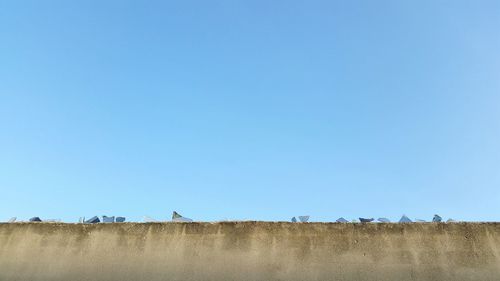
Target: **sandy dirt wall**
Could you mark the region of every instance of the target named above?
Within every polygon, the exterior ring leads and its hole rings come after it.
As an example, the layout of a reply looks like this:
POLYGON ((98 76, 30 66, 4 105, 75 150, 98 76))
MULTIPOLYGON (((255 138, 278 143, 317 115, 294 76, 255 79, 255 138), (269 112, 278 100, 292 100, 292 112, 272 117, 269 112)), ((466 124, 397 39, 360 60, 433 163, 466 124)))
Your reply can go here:
POLYGON ((428 223, 394 224, 284 223, 252 222, 225 222, 221 223, 160 223, 80 224, 24 223, 0 224, 0 281, 99 281, 214 280, 221 281, 230 280, 240 281, 260 280, 338 280, 355 281, 454 280, 500 280, 500 223, 462 223, 440 224, 428 223))

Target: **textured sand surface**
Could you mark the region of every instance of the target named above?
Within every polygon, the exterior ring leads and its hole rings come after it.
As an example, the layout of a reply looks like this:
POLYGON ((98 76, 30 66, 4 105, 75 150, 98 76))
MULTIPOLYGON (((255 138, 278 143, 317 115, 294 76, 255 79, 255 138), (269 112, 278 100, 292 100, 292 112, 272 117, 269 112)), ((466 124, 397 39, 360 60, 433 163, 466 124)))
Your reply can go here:
POLYGON ((0 281, 81 281, 85 280, 101 281, 211 280, 215 281, 236 280, 246 281, 255 280, 344 280, 355 281, 454 280, 500 280, 500 223, 457 223, 445 224, 423 223, 401 224, 367 224, 240 222, 218 223, 129 223, 88 225, 84 224, 28 223, 0 224, 0 281))

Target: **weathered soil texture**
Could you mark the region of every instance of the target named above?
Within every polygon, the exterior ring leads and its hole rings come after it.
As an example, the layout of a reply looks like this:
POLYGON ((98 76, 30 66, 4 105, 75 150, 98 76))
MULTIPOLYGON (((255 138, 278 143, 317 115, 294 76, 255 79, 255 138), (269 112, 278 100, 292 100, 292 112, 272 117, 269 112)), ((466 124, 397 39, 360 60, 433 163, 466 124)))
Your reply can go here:
POLYGON ((95 224, 23 223, 0 224, 0 281, 139 281, 174 280, 185 281, 196 280, 227 281, 315 280, 378 281, 433 280, 437 281, 484 280, 500 280, 500 223, 457 223, 363 224, 261 222, 224 222, 220 223, 133 223, 95 224))

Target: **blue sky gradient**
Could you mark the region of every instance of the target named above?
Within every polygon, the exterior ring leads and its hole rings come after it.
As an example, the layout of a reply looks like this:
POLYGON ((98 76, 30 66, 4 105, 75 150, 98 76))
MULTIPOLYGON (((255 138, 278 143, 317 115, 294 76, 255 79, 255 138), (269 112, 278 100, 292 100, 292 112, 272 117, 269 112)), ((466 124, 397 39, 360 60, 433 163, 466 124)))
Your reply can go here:
POLYGON ((295 215, 310 214, 313 221, 332 221, 341 216, 348 218, 385 216, 395 220, 404 213, 413 218, 430 219, 434 213, 460 220, 499 221, 500 213, 500 1, 220 1, 0 1, 0 221, 16 216, 22 219, 37 216, 75 221, 81 216, 122 215, 134 221, 145 215, 166 220, 174 209, 197 220, 239 219, 286 220, 295 215))

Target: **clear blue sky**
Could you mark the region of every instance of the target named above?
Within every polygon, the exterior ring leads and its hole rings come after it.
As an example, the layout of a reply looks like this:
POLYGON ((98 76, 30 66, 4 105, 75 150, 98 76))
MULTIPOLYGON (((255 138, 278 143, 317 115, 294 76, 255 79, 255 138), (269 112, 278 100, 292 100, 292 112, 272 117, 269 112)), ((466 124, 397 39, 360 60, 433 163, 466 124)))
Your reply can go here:
POLYGON ((16 215, 23 220, 35 215, 75 222, 79 216, 122 215, 137 221, 144 215, 166 220, 174 209, 197 220, 239 219, 286 220, 295 215, 309 214, 314 221, 383 216, 396 219, 404 213, 413 218, 429 218, 435 213, 461 220, 500 220, 500 1, 168 1, 0 1, 0 221, 16 215))

